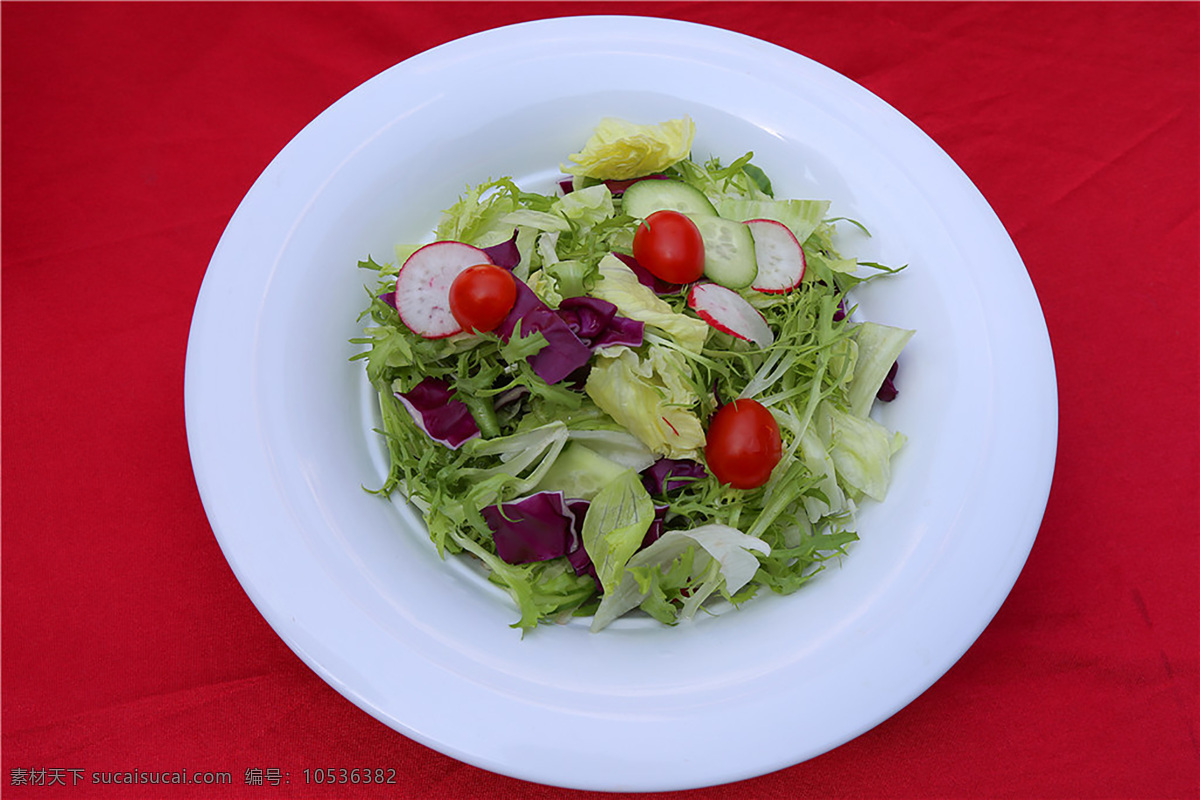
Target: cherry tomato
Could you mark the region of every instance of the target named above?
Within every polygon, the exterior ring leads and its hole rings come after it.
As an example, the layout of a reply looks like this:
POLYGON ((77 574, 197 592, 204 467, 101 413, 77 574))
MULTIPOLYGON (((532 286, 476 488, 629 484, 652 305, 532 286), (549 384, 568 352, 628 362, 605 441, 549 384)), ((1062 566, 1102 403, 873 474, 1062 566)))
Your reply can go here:
POLYGON ((637 227, 633 243, 633 255, 637 262, 658 278, 667 282, 680 284, 693 282, 703 275, 705 257, 703 239, 695 223, 685 215, 673 210, 660 210, 652 213, 637 227))
POLYGON ((449 292, 450 311, 456 321, 468 331, 481 332, 493 330, 502 322, 514 305, 517 291, 514 278, 508 270, 491 264, 477 264, 469 267, 461 272, 452 283, 449 292))
POLYGON ((721 482, 739 489, 753 489, 765 484, 782 454, 782 445, 779 427, 769 410, 754 400, 738 399, 721 407, 712 417, 707 434, 705 458, 712 474, 721 482))

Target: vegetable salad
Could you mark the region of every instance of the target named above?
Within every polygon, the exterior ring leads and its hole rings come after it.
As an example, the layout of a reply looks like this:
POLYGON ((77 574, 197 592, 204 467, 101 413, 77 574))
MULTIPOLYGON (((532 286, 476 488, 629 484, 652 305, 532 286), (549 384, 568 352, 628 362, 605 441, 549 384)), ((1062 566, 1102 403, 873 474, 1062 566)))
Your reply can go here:
POLYGON ((505 176, 472 186, 441 217, 429 243, 398 245, 392 258, 358 264, 374 273, 358 355, 378 396, 391 469, 378 494, 402 494, 420 511, 438 553, 475 557, 513 598, 522 630, 587 615, 595 632, 634 609, 671 626, 722 600, 737 605, 760 593, 793 593, 854 542, 856 505, 886 497, 893 456, 905 440, 870 417, 873 405, 895 397, 896 363, 912 331, 853 319, 852 288, 897 270, 843 256, 835 246, 839 224, 858 224, 829 217, 828 201, 776 198, 769 178, 748 153, 729 162, 693 157, 694 123, 687 117, 651 126, 607 118, 562 168, 565 177, 549 194, 526 190, 505 176))

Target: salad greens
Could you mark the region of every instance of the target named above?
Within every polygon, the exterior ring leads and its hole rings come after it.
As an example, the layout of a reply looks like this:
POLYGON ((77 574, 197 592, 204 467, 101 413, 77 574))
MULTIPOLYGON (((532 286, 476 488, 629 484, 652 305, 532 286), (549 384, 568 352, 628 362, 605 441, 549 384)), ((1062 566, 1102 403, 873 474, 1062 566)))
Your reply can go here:
POLYGON ((739 604, 761 592, 792 593, 857 540, 853 520, 858 503, 886 498, 892 457, 905 441, 869 415, 912 331, 853 320, 849 289, 895 270, 840 255, 828 201, 776 199, 768 176, 746 154, 730 162, 692 159, 692 121, 686 118, 652 127, 606 119, 566 171, 574 174, 552 193, 530 191, 503 177, 472 186, 440 217, 432 240, 472 245, 516 277, 519 298, 500 329, 429 338, 414 330, 397 311, 398 273, 422 245, 397 245, 394 261, 363 260, 358 266, 376 273, 363 317, 369 320, 357 353, 378 396, 391 469, 377 493, 401 493, 421 512, 438 553, 468 554, 486 565, 491 580, 506 589, 519 609, 519 629, 590 614, 595 631, 635 608, 668 625, 690 618, 716 597, 739 604), (803 248, 803 277, 791 291, 735 290, 771 328, 770 345, 754 344, 701 317, 688 304, 688 287, 664 285, 640 269, 631 252, 638 219, 623 212, 620 180, 649 176, 680 182, 702 192, 720 216, 738 223, 767 219, 784 224, 803 248), (732 489, 705 469, 706 427, 718 407, 744 397, 765 405, 778 425, 783 453, 766 483, 754 489, 732 489))

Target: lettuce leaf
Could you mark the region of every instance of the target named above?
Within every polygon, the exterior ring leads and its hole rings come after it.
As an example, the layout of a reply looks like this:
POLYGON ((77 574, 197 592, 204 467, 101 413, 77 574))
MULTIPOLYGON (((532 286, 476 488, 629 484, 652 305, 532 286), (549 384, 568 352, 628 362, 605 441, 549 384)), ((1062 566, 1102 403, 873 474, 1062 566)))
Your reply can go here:
POLYGON ((629 179, 659 172, 687 157, 690 152, 695 131, 694 122, 688 117, 650 125, 645 125, 610 117, 601 120, 581 151, 568 157, 573 165, 562 165, 563 172, 580 177, 599 179, 629 179))
POLYGON ((744 534, 728 525, 708 524, 685 531, 670 531, 630 559, 619 584, 606 592, 594 616, 591 630, 595 632, 603 629, 615 619, 643 603, 652 593, 651 567, 660 569, 677 562, 677 568, 686 574, 687 579, 681 581, 676 576, 675 585, 691 587, 687 601, 680 610, 680 617, 689 618, 709 595, 722 586, 727 597, 734 595, 752 579, 759 567, 759 561, 754 552, 770 555, 771 547, 760 539, 744 534), (685 554, 698 547, 703 551, 684 558, 685 554), (717 568, 709 569, 710 562, 715 562, 717 568))
POLYGON ((591 448, 576 441, 569 441, 550 468, 543 476, 536 488, 538 492, 557 492, 570 499, 592 500, 606 486, 629 469, 614 461, 601 455, 591 448))
POLYGON ((859 325, 855 334, 857 353, 853 376, 848 389, 849 412, 860 417, 865 417, 869 414, 876 395, 896 360, 916 331, 903 329, 871 322, 864 322, 859 325))
POLYGON ((718 211, 721 216, 741 222, 754 219, 771 219, 782 223, 788 227, 799 242, 804 243, 820 225, 830 205, 829 201, 821 200, 777 200, 768 198, 750 199, 729 197, 719 200, 718 211))
POLYGON ((601 279, 592 290, 592 296, 614 303, 621 315, 657 328, 686 350, 699 353, 702 349, 712 327, 702 320, 677 312, 651 289, 641 283, 634 272, 614 255, 608 254, 601 259, 598 266, 601 279))
POLYGON ((592 186, 576 190, 566 194, 555 202, 552 209, 566 220, 574 224, 575 229, 584 234, 599 223, 614 216, 614 207, 612 193, 606 185, 598 184, 592 186))
POLYGON ((444 211, 435 230, 435 239, 458 241, 480 247, 496 245, 507 241, 513 234, 513 225, 504 218, 519 208, 520 190, 506 177, 469 188, 456 203, 444 211))
POLYGON ((635 471, 625 470, 594 496, 584 518, 582 530, 583 545, 596 569, 598 579, 605 592, 613 590, 621 581, 626 563, 641 546, 646 534, 655 518, 654 504, 635 471))
POLYGON ((819 407, 814 423, 816 431, 825 445, 839 477, 852 489, 879 502, 886 498, 891 476, 890 465, 894 442, 893 436, 886 427, 868 417, 860 417, 837 408, 825 401, 819 407))
POLYGON ((659 345, 647 344, 644 357, 628 347, 616 346, 601 351, 592 366, 585 385, 586 393, 600 409, 636 437, 653 453, 672 458, 697 460, 705 442, 704 429, 694 409, 699 401, 692 384, 687 361, 680 353, 659 345))

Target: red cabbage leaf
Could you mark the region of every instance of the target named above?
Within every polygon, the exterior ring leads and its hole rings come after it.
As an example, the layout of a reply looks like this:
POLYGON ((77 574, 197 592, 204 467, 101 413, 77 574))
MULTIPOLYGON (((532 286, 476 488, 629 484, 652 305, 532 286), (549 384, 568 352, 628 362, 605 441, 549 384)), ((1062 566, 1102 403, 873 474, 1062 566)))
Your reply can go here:
POLYGON ((556 312, 583 343, 593 350, 614 345, 641 346, 643 339, 644 323, 617 315, 617 306, 608 301, 586 296, 563 298, 556 312))
POLYGON ((415 423, 432 439, 451 449, 458 449, 465 441, 480 436, 480 430, 466 404, 460 400, 454 399, 454 391, 447 382, 428 376, 408 392, 396 393, 397 397, 412 416, 415 423))
POLYGON ((508 564, 520 564, 544 561, 564 556, 580 547, 575 516, 564 499, 562 492, 538 492, 524 498, 483 508, 481 512, 491 531, 498 555, 508 564))
POLYGON ((705 478, 708 474, 704 466, 698 462, 690 459, 678 459, 662 458, 642 472, 644 486, 652 496, 663 496, 696 480, 705 478))
POLYGON ((551 309, 522 281, 516 280, 517 298, 511 311, 494 331, 505 343, 510 339, 519 323, 522 338, 537 332, 541 332, 548 344, 527 359, 533 371, 549 384, 558 383, 589 362, 592 352, 557 314, 551 309))

